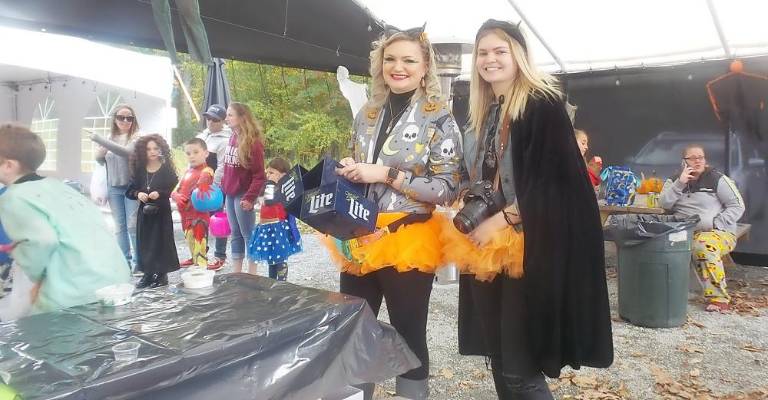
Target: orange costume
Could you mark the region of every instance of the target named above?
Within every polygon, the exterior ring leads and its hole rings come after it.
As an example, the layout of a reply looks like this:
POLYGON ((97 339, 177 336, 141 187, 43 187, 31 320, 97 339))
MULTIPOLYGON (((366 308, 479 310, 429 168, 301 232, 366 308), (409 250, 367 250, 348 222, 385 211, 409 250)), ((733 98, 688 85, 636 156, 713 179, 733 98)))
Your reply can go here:
POLYGON ((214 171, 204 163, 202 165, 189 168, 181 180, 176 190, 171 196, 177 204, 178 210, 181 216, 182 227, 191 253, 191 257, 194 264, 203 267, 207 267, 207 234, 209 223, 210 213, 195 210, 190 200, 193 192, 196 188, 200 191, 208 191, 213 182, 214 175, 214 171))

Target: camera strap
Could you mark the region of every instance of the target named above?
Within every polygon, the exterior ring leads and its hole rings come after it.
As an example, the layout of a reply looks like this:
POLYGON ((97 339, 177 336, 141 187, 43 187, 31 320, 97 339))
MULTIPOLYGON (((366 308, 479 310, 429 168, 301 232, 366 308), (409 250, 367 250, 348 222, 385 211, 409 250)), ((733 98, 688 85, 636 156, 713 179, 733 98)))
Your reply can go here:
POLYGON ((507 120, 502 123, 502 128, 499 133, 499 145, 497 149, 496 162, 496 168, 495 175, 493 183, 493 187, 494 191, 498 191, 500 184, 500 175, 501 163, 505 150, 508 146, 509 138, 510 121, 507 120))

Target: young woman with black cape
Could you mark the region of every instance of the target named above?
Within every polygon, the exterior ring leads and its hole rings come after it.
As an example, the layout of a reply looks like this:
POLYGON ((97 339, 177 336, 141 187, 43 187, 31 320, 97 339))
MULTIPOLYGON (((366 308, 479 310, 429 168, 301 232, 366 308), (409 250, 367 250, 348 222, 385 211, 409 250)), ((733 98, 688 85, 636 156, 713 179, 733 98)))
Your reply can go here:
POLYGON ((506 22, 490 20, 482 25, 476 37, 470 91, 470 126, 463 136, 465 187, 484 180, 502 194, 501 211, 481 221, 464 218, 464 230, 469 235, 444 234, 446 257, 461 267, 459 311, 459 353, 466 355, 482 355, 490 358, 497 393, 500 399, 552 399, 543 375, 558 377, 563 366, 609 367, 613 359, 611 324, 605 274, 603 238, 597 203, 567 115, 561 93, 552 77, 537 71, 530 61, 524 37, 517 26, 506 22))

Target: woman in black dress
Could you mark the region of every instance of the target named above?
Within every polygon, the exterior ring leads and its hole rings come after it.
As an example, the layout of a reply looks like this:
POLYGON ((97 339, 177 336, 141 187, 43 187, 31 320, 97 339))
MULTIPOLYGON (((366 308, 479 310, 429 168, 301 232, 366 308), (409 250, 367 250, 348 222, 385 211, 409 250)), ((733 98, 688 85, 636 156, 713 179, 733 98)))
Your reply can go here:
POLYGON ((137 245, 139 257, 139 268, 145 274, 135 287, 139 288, 164 286, 168 284, 167 273, 178 270, 179 266, 174 237, 169 196, 178 183, 178 179, 168 144, 159 134, 151 134, 140 138, 137 142, 130 162, 132 181, 126 193, 127 198, 139 200, 139 207, 137 223, 137 245))
POLYGON ((468 186, 480 181, 502 199, 500 211, 485 219, 467 211, 480 209, 478 201, 465 197, 465 208, 457 221, 478 256, 464 261, 449 256, 457 250, 446 251, 446 258, 463 268, 459 292, 459 354, 489 356, 498 398, 506 400, 550 400, 554 398, 543 376, 558 377, 563 366, 607 368, 613 361, 612 333, 605 270, 602 228, 592 186, 587 178, 586 165, 579 151, 559 86, 554 78, 537 70, 529 55, 525 39, 518 25, 503 21, 487 20, 476 35, 470 91, 470 124, 463 136, 464 166, 467 173, 464 184, 468 186))

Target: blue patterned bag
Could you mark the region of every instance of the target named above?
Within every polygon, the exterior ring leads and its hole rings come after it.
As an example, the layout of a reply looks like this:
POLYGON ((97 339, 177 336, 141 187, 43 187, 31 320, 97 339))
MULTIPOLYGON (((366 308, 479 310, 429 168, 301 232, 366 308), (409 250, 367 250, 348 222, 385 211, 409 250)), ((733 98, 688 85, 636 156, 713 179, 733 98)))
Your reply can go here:
POLYGON ((626 166, 609 166, 602 171, 600 177, 604 184, 605 192, 605 200, 607 205, 624 206, 628 206, 633 203, 636 191, 639 181, 636 175, 626 166))

